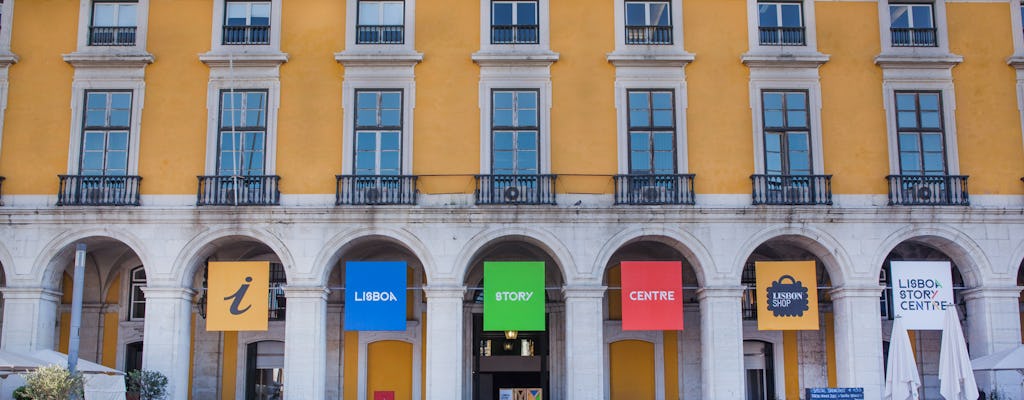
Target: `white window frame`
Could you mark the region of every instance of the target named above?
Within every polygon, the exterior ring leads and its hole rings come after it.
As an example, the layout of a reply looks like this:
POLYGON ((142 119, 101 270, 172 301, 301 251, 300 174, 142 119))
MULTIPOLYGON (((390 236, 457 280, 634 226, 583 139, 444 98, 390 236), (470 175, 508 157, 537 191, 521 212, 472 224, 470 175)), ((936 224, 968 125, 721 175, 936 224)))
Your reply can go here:
POLYGON ((671 14, 672 40, 672 45, 659 45, 625 44, 625 25, 626 21, 625 0, 611 0, 614 5, 615 29, 615 50, 609 54, 609 60, 618 57, 627 57, 631 55, 643 54, 648 57, 672 59, 682 57, 692 60, 693 56, 684 50, 683 23, 683 13, 682 0, 665 0, 669 5, 671 14))
POLYGON ((492 13, 492 4, 493 0, 480 0, 480 53, 492 53, 516 55, 520 55, 550 52, 550 17, 549 4, 550 0, 536 0, 538 17, 538 43, 534 44, 491 44, 491 37, 492 13))
POLYGON ((221 92, 233 89, 238 90, 267 90, 266 128, 265 145, 264 175, 276 175, 277 120, 280 101, 280 82, 276 79, 261 79, 253 77, 241 79, 233 79, 222 77, 211 77, 208 87, 207 108, 208 112, 207 129, 207 140, 206 163, 204 175, 217 175, 217 159, 219 155, 220 118, 221 92))
MULTIPOLYGON (((671 70, 636 67, 636 75, 617 79, 615 86, 615 103, 617 120, 618 164, 618 173, 625 175, 630 173, 629 118, 629 109, 628 92, 632 90, 668 90, 673 91, 675 133, 675 157, 676 169, 675 174, 688 174, 688 156, 686 128, 687 92, 687 87, 682 70, 671 70)), ((624 68, 619 66, 617 72, 624 68)))
MULTIPOLYGON (((549 75, 529 77, 523 76, 498 76, 488 77, 482 71, 479 91, 481 153, 480 162, 480 170, 483 175, 492 174, 492 112, 493 102, 492 93, 496 90, 536 90, 538 94, 538 126, 539 130, 538 139, 538 174, 551 174, 551 130, 550 126, 551 114, 551 83, 549 75)), ((548 68, 544 68, 545 73, 548 68)))
POLYGON ((67 172, 70 176, 79 174, 83 133, 83 123, 86 95, 86 91, 131 91, 132 95, 127 171, 128 176, 138 176, 139 146, 141 131, 141 116, 144 105, 145 87, 142 77, 143 72, 141 68, 133 71, 137 77, 132 79, 130 74, 121 79, 95 79, 93 74, 104 74, 101 70, 78 68, 75 72, 76 76, 72 84, 71 115, 71 123, 67 172))
MULTIPOLYGON (((135 302, 134 295, 134 287, 135 283, 134 274, 137 271, 141 271, 145 273, 145 268, 141 265, 140 266, 128 269, 128 275, 125 283, 128 289, 126 298, 127 300, 127 314, 125 319, 129 321, 142 321, 146 318, 144 314, 143 317, 139 318, 134 317, 135 302)), ((145 287, 148 283, 148 275, 143 282, 141 287, 145 287)), ((143 292, 142 304, 145 304, 145 296, 143 292)))
POLYGON ((398 90, 402 92, 401 172, 402 175, 411 175, 413 158, 413 117, 415 106, 415 81, 413 73, 413 66, 382 66, 374 68, 346 68, 342 88, 342 106, 345 110, 342 123, 344 131, 342 148, 343 152, 341 170, 343 175, 354 175, 355 141, 355 127, 356 101, 355 94, 357 90, 398 90))
POLYGON ((878 0, 880 35, 882 55, 898 56, 927 57, 949 56, 949 45, 946 12, 946 0, 932 0, 928 1, 914 0, 902 0, 898 1, 878 0), (932 4, 933 20, 936 31, 937 47, 892 47, 890 4, 912 4, 910 3, 932 4))
POLYGON ((101 3, 105 1, 85 0, 80 0, 77 47, 77 52, 90 54, 94 53, 115 55, 115 56, 127 53, 134 55, 141 55, 146 54, 146 47, 148 32, 149 0, 136 0, 137 7, 135 44, 131 46, 89 46, 90 29, 93 18, 93 3, 101 3))
POLYGON ((924 81, 906 79, 908 80, 887 80, 883 83, 884 105, 886 115, 887 135, 890 170, 891 175, 901 175, 898 139, 898 130, 896 124, 896 109, 895 98, 896 92, 907 91, 924 91, 939 92, 941 97, 940 101, 943 127, 947 175, 960 175, 955 116, 956 105, 955 100, 955 93, 952 80, 947 81, 941 80, 924 81))
POLYGON ((766 91, 806 91, 807 99, 811 163, 812 175, 824 175, 823 145, 821 113, 822 104, 820 82, 815 68, 812 76, 805 76, 801 78, 794 78, 788 75, 791 71, 779 70, 751 70, 750 103, 752 114, 754 146, 754 174, 765 174, 765 147, 762 93, 766 91))
POLYGON ((345 51, 337 55, 370 55, 385 59, 397 56, 405 56, 416 55, 415 48, 415 34, 416 30, 415 17, 416 0, 404 0, 404 36, 402 44, 375 44, 371 43, 361 44, 356 44, 356 28, 358 24, 358 10, 359 0, 346 0, 345 51))
POLYGON ((227 45, 223 44, 223 30, 225 22, 226 6, 227 0, 213 0, 213 19, 211 39, 211 53, 217 54, 224 53, 281 53, 281 38, 282 26, 281 22, 282 6, 282 0, 254 0, 251 2, 268 2, 271 4, 270 27, 270 44, 245 44, 237 45, 233 44, 227 45))
POLYGON ((804 30, 805 46, 760 45, 760 37, 759 4, 758 0, 747 0, 748 46, 750 55, 775 55, 786 54, 809 55, 818 55, 816 35, 815 0, 806 0, 800 1, 804 30))

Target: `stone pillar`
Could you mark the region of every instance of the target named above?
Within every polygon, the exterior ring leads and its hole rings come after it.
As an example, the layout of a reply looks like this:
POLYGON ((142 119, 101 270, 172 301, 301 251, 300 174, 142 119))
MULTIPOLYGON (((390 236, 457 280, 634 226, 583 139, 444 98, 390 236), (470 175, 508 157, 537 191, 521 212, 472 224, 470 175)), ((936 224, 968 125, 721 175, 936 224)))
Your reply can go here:
POLYGON ((880 303, 881 287, 876 286, 844 286, 831 291, 834 314, 834 324, 837 383, 839 387, 864 387, 865 398, 881 398, 884 388, 884 376, 880 303))
POLYGON ((702 367, 701 398, 708 399, 740 399, 745 398, 744 384, 743 339, 741 300, 744 286, 728 286, 726 287, 705 287, 697 291, 700 304, 701 328, 701 363, 702 367))
MULTIPOLYGON (((965 334, 969 347, 971 357, 974 358, 990 354, 1020 345, 1021 335, 1019 304, 1020 289, 1016 286, 986 286, 963 291, 963 296, 967 302, 966 313, 967 320, 965 334)), ((998 383, 998 391, 1006 398, 1018 398, 1021 390, 1021 376, 1015 371, 994 373, 976 373, 979 389, 991 394, 993 389, 998 383)))
POLYGON ((188 387, 190 368, 190 342, 192 315, 192 302, 195 292, 188 288, 171 288, 143 287, 146 301, 146 316, 144 326, 145 337, 143 347, 143 369, 159 371, 168 378, 168 400, 185 400, 189 398, 188 387))
POLYGON ((55 348, 55 329, 57 321, 57 308, 62 293, 42 288, 26 288, 8 287, 2 289, 4 301, 2 339, 2 347, 7 350, 30 352, 38 350, 55 348))
POLYGON ((463 368, 463 299, 466 290, 464 286, 432 286, 424 287, 427 303, 426 352, 426 400, 457 400, 463 398, 462 390, 463 386, 462 372, 463 368))
POLYGON ((603 302, 606 286, 568 286, 563 288, 566 318, 565 326, 566 362, 566 376, 567 400, 603 400, 605 385, 604 355, 605 351, 603 336, 603 302))
POLYGON ((327 368, 327 333, 326 329, 327 313, 327 298, 329 290, 323 287, 300 287, 286 286, 284 289, 287 301, 285 332, 284 379, 284 396, 286 400, 320 400, 325 399, 327 368))

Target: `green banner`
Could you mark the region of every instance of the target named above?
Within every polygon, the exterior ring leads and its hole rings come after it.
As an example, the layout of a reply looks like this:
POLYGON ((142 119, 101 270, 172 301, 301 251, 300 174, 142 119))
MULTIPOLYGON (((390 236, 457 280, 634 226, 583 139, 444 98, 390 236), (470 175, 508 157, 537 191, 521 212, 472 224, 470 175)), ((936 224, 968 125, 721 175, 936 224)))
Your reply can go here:
POLYGON ((541 262, 484 262, 484 331, 545 331, 545 263, 541 262))

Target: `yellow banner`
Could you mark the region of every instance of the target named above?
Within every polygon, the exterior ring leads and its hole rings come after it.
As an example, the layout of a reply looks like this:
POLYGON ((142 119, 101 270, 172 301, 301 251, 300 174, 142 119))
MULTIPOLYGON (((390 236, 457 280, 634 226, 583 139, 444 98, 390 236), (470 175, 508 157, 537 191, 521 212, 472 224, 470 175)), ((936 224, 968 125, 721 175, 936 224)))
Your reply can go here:
POLYGON ((207 311, 206 326, 207 331, 267 331, 268 324, 269 261, 256 261, 254 262, 209 262, 208 267, 207 311))
POLYGON ((790 262, 755 262, 758 327, 759 330, 819 330, 819 318, 815 261, 792 261, 790 262))

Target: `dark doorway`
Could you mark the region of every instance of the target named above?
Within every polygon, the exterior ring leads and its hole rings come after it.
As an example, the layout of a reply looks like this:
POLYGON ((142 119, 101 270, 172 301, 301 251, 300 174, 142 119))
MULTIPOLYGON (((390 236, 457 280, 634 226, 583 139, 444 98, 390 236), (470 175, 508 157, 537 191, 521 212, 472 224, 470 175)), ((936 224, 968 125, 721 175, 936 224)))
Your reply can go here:
POLYGON ((143 341, 136 342, 127 344, 125 350, 125 358, 124 371, 129 372, 142 369, 143 347, 143 341))
POLYGON ((473 314, 473 341, 476 345, 473 360, 474 381, 473 390, 473 398, 477 400, 499 400, 499 389, 528 388, 541 388, 545 394, 549 396, 548 331, 483 331, 483 314, 473 314))

